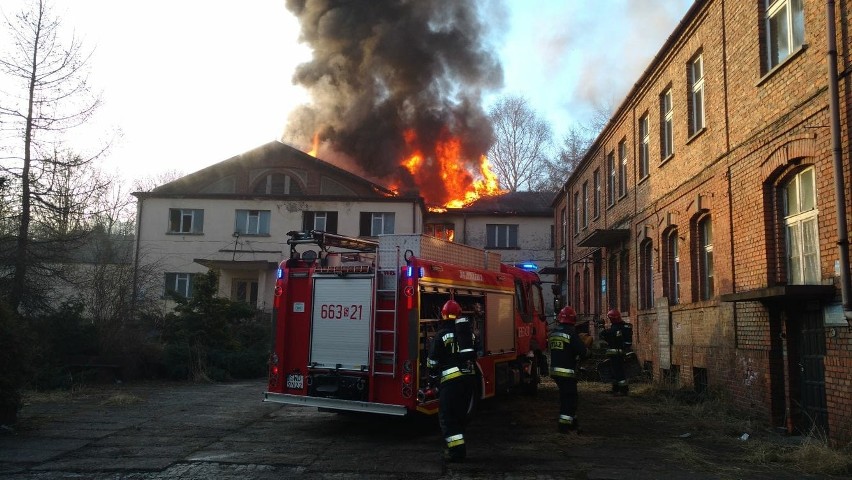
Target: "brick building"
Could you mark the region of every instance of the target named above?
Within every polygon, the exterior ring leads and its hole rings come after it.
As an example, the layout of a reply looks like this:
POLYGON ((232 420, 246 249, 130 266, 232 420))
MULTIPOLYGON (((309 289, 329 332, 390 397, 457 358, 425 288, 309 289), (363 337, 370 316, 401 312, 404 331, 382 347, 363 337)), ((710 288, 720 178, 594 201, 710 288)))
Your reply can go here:
POLYGON ((849 271, 845 227, 851 205, 836 200, 849 184, 850 97, 849 2, 697 0, 630 91, 553 203, 557 264, 565 267, 565 299, 582 315, 597 317, 616 307, 634 324, 635 349, 653 378, 687 388, 726 390, 739 406, 792 433, 823 429, 836 441, 852 440, 852 339, 842 295, 849 271), (834 33, 838 57, 829 56, 829 31, 834 33), (832 109, 832 92, 838 92, 839 108, 832 109), (828 18, 826 3, 837 18, 828 18))

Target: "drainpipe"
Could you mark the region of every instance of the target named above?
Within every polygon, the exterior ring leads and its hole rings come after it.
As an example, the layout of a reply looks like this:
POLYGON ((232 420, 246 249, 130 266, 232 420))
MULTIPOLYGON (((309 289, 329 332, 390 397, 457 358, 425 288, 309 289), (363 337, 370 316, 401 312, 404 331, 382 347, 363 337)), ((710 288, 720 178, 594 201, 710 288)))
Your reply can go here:
POLYGON ((849 249, 846 215, 846 204, 842 158, 837 67, 836 27, 835 22, 835 0, 827 0, 828 79, 830 106, 831 134, 833 157, 834 182, 835 190, 838 240, 842 302, 845 317, 847 321, 852 320, 852 306, 850 306, 850 292, 852 292, 852 282, 850 282, 849 249))

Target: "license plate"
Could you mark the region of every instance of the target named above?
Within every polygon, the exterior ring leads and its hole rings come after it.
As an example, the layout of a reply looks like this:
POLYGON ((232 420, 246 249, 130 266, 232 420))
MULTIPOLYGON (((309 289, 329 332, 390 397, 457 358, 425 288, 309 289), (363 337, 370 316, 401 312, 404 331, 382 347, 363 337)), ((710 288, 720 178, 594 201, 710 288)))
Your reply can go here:
POLYGON ((294 389, 303 389, 303 374, 288 374, 286 380, 286 384, 287 388, 294 389))

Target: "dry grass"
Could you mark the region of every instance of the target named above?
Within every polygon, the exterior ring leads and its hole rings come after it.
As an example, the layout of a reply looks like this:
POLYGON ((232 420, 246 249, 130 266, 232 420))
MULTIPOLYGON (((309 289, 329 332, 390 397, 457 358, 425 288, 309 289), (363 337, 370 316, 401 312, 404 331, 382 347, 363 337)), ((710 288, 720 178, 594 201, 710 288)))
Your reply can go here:
MULTIPOLYGON (((751 434, 746 442, 738 442, 744 459, 750 463, 768 466, 782 464, 805 474, 818 475, 839 475, 852 473, 852 448, 833 448, 826 437, 815 433, 798 437, 781 437, 767 433, 767 425, 760 419, 750 418, 735 408, 722 392, 711 391, 701 395, 686 391, 679 391, 651 384, 636 385, 635 392, 637 397, 641 398, 645 408, 652 414, 676 415, 694 432, 701 432, 704 437, 733 440, 745 433, 751 434)), ((692 464, 706 464, 700 451, 683 442, 676 442, 666 446, 669 452, 692 464)))

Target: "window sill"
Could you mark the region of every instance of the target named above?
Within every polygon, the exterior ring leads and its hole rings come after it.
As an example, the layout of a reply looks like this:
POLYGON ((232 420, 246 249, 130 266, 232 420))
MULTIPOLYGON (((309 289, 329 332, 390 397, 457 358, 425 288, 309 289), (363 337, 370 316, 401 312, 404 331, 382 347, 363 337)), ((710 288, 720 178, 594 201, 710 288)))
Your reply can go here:
POLYGON ((801 55, 808 48, 808 44, 804 43, 800 48, 793 52, 789 55, 777 65, 771 69, 758 79, 754 86, 760 86, 772 77, 786 65, 794 59, 801 55))
POLYGON ((671 154, 664 158, 662 160, 660 163, 660 167, 661 167, 672 160, 674 157, 674 153, 671 154))
POLYGON ((241 236, 239 237, 270 237, 272 236, 268 233, 244 233, 239 235, 241 236))
POLYGON ((168 235, 179 236, 202 236, 205 234, 202 232, 167 232, 164 234, 168 235))
POLYGON ((651 175, 647 174, 638 180, 637 186, 638 185, 640 185, 647 181, 651 177, 649 176, 651 175))
POLYGON ((490 246, 486 246, 485 249, 488 250, 520 250, 520 247, 514 246, 516 247, 502 247, 490 246))
POLYGON ((686 142, 686 145, 688 145, 695 139, 703 134, 706 130, 706 126, 700 129, 689 137, 686 142))

